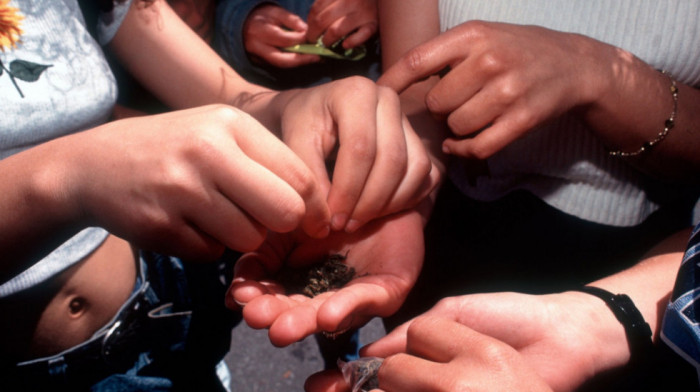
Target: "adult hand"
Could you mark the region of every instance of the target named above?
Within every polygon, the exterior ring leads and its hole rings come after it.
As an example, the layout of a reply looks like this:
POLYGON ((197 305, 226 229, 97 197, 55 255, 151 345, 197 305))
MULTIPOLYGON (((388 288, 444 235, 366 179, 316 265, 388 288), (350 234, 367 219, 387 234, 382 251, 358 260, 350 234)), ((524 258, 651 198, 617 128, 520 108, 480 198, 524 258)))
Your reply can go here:
POLYGON ((398 96, 388 88, 378 87, 369 78, 351 77, 307 89, 286 91, 278 94, 270 107, 281 107, 281 139, 301 157, 316 175, 323 189, 328 190, 327 202, 332 214, 332 229, 354 231, 370 220, 414 207, 434 189, 439 180, 439 174, 422 143, 401 111, 398 96), (331 183, 326 162, 334 159, 331 183))
MULTIPOLYGON (((623 364, 629 360, 629 351, 624 330, 604 303, 594 296, 577 292, 567 292, 559 294, 536 296, 514 293, 477 294, 443 299, 422 316, 444 317, 466 326, 476 331, 501 341, 517 350, 537 373, 554 391, 571 391, 596 374, 623 364)), ((367 346, 362 355, 383 357, 413 349, 407 340, 407 333, 411 324, 407 322, 397 328, 385 337, 367 346)))
POLYGON ((423 259, 422 219, 417 212, 406 212, 372 222, 354 234, 336 233, 323 240, 301 240, 288 236, 270 236, 263 246, 254 252, 246 254, 237 262, 233 282, 227 295, 227 306, 234 309, 243 306, 243 317, 252 328, 269 328, 269 338, 275 346, 286 346, 312 334, 324 331, 337 333, 362 325, 375 316, 386 316, 395 312, 402 303, 417 278, 423 259), (285 293, 285 289, 275 278, 275 274, 285 265, 296 267, 303 266, 327 256, 333 252, 346 255, 345 263, 355 269, 355 277, 340 289, 325 292, 311 298, 301 294, 285 293))
POLYGON ((67 200, 76 200, 82 213, 93 224, 101 226, 141 247, 189 258, 218 255, 226 247, 244 251, 255 249, 262 243, 267 231, 288 232, 300 226, 311 235, 326 235, 330 217, 321 188, 303 162, 277 138, 250 116, 229 106, 214 105, 148 117, 139 117, 113 122, 56 142, 67 143, 71 153, 65 159, 67 181, 72 188, 66 191, 67 200))
POLYGON ((429 110, 439 115, 447 115, 447 123, 456 136, 444 141, 443 150, 460 156, 483 159, 492 155, 537 126, 567 111, 590 103, 603 94, 612 71, 610 65, 619 58, 619 50, 584 36, 559 32, 539 27, 477 21, 470 21, 456 27, 410 50, 380 78, 379 83, 401 91, 414 82, 449 68, 449 72, 426 94, 425 101, 429 110))
POLYGON ((376 0, 316 0, 312 6, 307 19, 308 24, 307 39, 311 42, 316 42, 321 35, 323 35, 323 44, 328 47, 344 37, 343 48, 350 49, 362 44, 375 34, 378 29, 378 13, 376 0))
POLYGON ((306 43, 307 25, 299 16, 292 13, 279 6, 267 4, 255 8, 246 19, 243 28, 243 38, 245 50, 252 56, 276 67, 283 68, 291 68, 320 61, 320 57, 316 55, 292 53, 281 50, 280 48, 306 43))
MULTIPOLYGON (((412 391, 480 391, 487 392, 510 391, 547 392, 553 391, 542 378, 530 367, 527 359, 512 347, 487 335, 481 334, 462 324, 450 319, 439 317, 424 316, 416 319, 410 323, 406 332, 406 352, 387 356, 379 369, 378 378, 380 389, 387 392, 412 391)), ((328 371, 311 376, 306 382, 305 389, 310 392, 350 391, 336 371, 328 371)))

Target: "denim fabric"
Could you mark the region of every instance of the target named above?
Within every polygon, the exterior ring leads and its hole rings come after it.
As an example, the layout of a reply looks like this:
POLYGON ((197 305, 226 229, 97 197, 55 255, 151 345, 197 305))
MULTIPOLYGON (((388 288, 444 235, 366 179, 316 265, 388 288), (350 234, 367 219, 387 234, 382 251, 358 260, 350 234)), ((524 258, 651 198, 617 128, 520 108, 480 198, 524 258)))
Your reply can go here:
POLYGON ((215 264, 184 264, 176 258, 142 252, 141 257, 141 270, 132 295, 112 321, 98 331, 87 341, 56 355, 21 363, 8 378, 11 390, 35 390, 41 388, 101 391, 167 391, 190 390, 196 386, 198 390, 224 391, 229 387, 221 382, 229 376, 222 369, 221 362, 230 345, 230 330, 240 317, 223 307, 223 298, 229 279, 221 274, 230 270, 233 254, 215 264))
POLYGON ((661 339, 678 354, 694 366, 700 376, 700 328, 697 327, 700 323, 700 286, 700 223, 695 228, 689 241, 688 247, 684 255, 669 303, 666 309, 661 330, 661 339))

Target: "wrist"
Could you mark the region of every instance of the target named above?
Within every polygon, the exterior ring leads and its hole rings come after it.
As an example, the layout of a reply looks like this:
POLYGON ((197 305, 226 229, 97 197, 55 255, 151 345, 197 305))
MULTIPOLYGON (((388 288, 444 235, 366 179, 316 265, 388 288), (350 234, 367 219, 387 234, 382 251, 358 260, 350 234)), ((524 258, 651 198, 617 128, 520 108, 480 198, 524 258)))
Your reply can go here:
POLYGON ((618 320, 605 302, 599 297, 579 291, 571 291, 565 293, 575 306, 576 312, 580 316, 579 320, 581 324, 579 330, 583 331, 584 337, 581 342, 583 353, 582 363, 589 377, 602 373, 608 370, 623 366, 629 362, 631 356, 625 328, 618 320))
MULTIPOLYGON (((45 205, 52 209, 61 211, 61 216, 58 217, 63 225, 75 226, 77 230, 96 224, 94 216, 90 211, 90 186, 94 185, 90 173, 92 169, 98 167, 96 160, 100 160, 105 151, 102 147, 108 145, 99 142, 98 138, 93 137, 94 131, 87 131, 56 140, 55 145, 50 149, 51 153, 47 155, 52 163, 42 167, 35 179, 38 192, 43 198, 45 205)), ((110 127, 112 123, 108 123, 98 128, 110 127)), ((113 132, 107 131, 108 137, 113 137, 113 132)))
POLYGON ((253 88, 245 90, 237 95, 231 103, 231 105, 249 114, 268 129, 276 133, 281 127, 282 110, 284 106, 280 101, 280 96, 284 93, 258 86, 251 85, 253 88))

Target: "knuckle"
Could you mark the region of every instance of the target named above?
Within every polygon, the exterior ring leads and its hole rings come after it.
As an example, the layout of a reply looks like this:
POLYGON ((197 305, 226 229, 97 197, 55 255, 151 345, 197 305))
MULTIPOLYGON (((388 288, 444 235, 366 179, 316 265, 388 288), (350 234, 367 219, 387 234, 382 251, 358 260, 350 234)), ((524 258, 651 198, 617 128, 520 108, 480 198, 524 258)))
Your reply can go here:
POLYGON ((407 336, 411 337, 416 335, 420 331, 429 330, 433 330, 433 328, 435 323, 435 319, 430 317, 419 317, 412 321, 407 330, 407 336))
POLYGON ((523 131, 531 129, 535 127, 539 124, 540 120, 536 113, 530 110, 521 109, 516 111, 512 114, 513 118, 514 132, 517 133, 522 133, 523 131))
POLYGON ((370 90, 375 91, 376 88, 374 83, 368 78, 356 75, 354 75, 341 80, 341 82, 347 85, 346 87, 351 89, 351 91, 362 91, 366 89, 370 90))
POLYGON ((490 33, 491 28, 490 23, 482 20, 471 20, 461 25, 454 30, 458 31, 462 36, 472 39, 482 39, 488 37, 490 33))
POLYGON ((370 142, 367 138, 362 137, 358 137, 353 139, 348 146, 350 153, 353 158, 362 161, 374 161, 376 154, 376 150, 374 144, 370 142))
POLYGON ((444 311, 448 311, 448 312, 454 308, 454 300, 452 297, 448 297, 442 299, 437 302, 434 308, 436 311, 440 312, 444 311))
POLYGON ((499 96, 499 101, 505 104, 514 103, 523 93, 523 89, 520 83, 511 80, 499 84, 497 88, 497 93, 499 96))
MULTIPOLYGON (((180 162, 165 162, 158 170, 159 181, 165 192, 172 192, 179 195, 180 199, 190 200, 197 194, 193 186, 194 182, 190 170, 187 165, 180 162)), ((187 155, 193 155, 194 153, 190 152, 192 148, 188 147, 187 155)))
POLYGON ((405 68, 411 73, 421 73, 425 67, 426 62, 427 60, 424 52, 420 47, 416 47, 409 50, 404 57, 400 60, 405 68))
POLYGON ((503 60, 499 54, 493 51, 488 51, 483 53, 477 58, 476 63, 477 68, 484 72, 488 74, 495 74, 500 72, 504 69, 504 64, 503 60))
POLYGON ((223 104, 213 104, 209 106, 210 113, 210 117, 211 116, 223 122, 228 123, 234 123, 242 121, 246 116, 243 111, 237 110, 231 106, 223 104))
POLYGON ((343 34, 343 26, 338 24, 334 24, 327 28, 325 34, 323 35, 333 38, 332 42, 336 42, 336 37, 340 38, 343 34))

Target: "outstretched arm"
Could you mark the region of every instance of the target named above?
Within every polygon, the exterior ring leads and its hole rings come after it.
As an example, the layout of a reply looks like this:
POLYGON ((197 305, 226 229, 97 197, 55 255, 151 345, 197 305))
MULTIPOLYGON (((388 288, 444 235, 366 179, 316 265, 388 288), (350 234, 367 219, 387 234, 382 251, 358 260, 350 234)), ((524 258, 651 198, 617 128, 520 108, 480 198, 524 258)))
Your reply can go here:
POLYGON ((226 105, 210 105, 161 115, 115 121, 89 130, 50 141, 0 160, 0 246, 3 256, 0 266, 0 280, 5 280, 52 250, 84 227, 100 226, 140 247, 188 258, 213 258, 220 254, 225 246, 243 251, 255 249, 263 241, 267 229, 283 232, 294 230, 307 214, 327 214, 324 193, 305 164, 281 142, 246 113, 226 105))
MULTIPOLYGON (((443 299, 423 316, 446 317, 481 333, 502 341, 517 350, 543 379, 556 391, 571 391, 587 380, 607 370, 622 366, 630 360, 630 352, 624 328, 603 301, 596 297, 585 293, 570 291, 565 293, 536 296, 513 293, 476 294, 443 299)), ((653 249, 646 258, 634 267, 590 284, 607 290, 613 293, 623 293, 629 296, 655 332, 654 340, 658 339, 660 324, 689 235, 687 230, 671 237, 653 249)), ((406 333, 410 326, 410 322, 399 327, 384 338, 370 345, 363 351, 364 355, 384 357, 404 352, 410 347, 406 333)))
POLYGON ((135 2, 110 46, 133 74, 164 102, 175 108, 189 107, 215 102, 232 104, 251 114, 299 154, 315 174, 325 189, 329 189, 328 204, 334 218, 331 223, 334 229, 355 229, 373 218, 415 206, 435 185, 431 176, 432 166, 408 122, 404 121, 395 94, 386 88, 378 87, 369 80, 357 77, 342 80, 315 88, 277 92, 248 83, 239 76, 174 13, 163 0, 157 0, 147 6, 140 6, 135 2), (325 162, 335 151, 336 146, 339 151, 332 184, 327 173, 325 162), (381 206, 379 213, 373 206, 381 206))
POLYGON ((401 58, 378 82, 401 91, 412 84, 449 67, 449 71, 425 96, 424 100, 432 112, 446 118, 454 135, 444 142, 443 147, 449 153, 477 159, 487 158, 539 125, 566 112, 575 113, 595 132, 611 151, 634 152, 664 131, 666 120, 674 116, 675 124, 663 141, 642 154, 629 158, 630 162, 650 172, 669 177, 683 177, 691 179, 700 166, 697 152, 700 141, 697 137, 700 112, 700 90, 678 81, 677 107, 674 111, 671 79, 627 51, 582 35, 556 31, 540 27, 478 21, 467 21, 402 54, 401 58))

